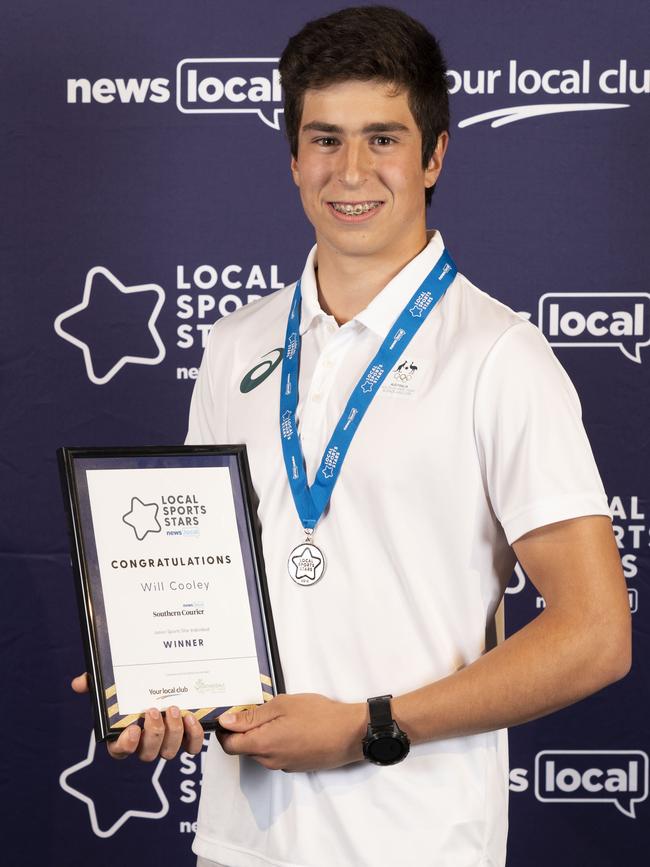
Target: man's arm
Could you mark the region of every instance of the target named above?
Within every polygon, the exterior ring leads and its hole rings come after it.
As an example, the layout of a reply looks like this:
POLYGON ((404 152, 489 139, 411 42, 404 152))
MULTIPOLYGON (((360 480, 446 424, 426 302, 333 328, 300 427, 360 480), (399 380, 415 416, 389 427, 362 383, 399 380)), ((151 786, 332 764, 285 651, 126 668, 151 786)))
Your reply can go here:
MULTIPOLYGON (((545 599, 546 609, 529 624, 468 666, 436 682, 392 699, 393 716, 414 743, 466 735, 523 723, 562 708, 623 677, 631 667, 631 634, 628 596, 610 520, 604 516, 587 516, 551 524, 531 531, 512 544, 520 563, 545 599)), ((314 695, 281 696, 254 711, 237 714, 234 722, 223 725, 238 734, 219 735, 226 752, 250 754, 267 767, 298 770, 337 766, 362 758, 361 743, 367 721, 366 703, 345 704, 314 695)))
POLYGON ((512 545, 518 560, 546 601, 545 610, 530 623, 468 667, 432 685, 399 698, 393 703, 397 720, 409 724, 415 741, 473 733, 519 724, 560 709, 623 677, 629 670, 631 658, 630 610, 626 587, 610 520, 604 516, 589 516, 555 523, 529 532, 512 545))

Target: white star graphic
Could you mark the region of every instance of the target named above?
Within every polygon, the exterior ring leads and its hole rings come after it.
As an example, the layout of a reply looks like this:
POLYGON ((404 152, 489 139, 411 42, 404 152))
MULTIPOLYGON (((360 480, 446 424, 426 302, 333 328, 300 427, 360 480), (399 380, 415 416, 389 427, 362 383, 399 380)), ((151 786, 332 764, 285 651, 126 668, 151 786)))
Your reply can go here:
POLYGON ((105 838, 112 836, 131 818, 159 819, 164 817, 169 811, 169 802, 159 782, 159 778, 166 763, 164 759, 160 759, 154 769, 151 781, 153 787, 160 801, 160 809, 156 812, 137 810, 128 810, 108 829, 100 828, 94 803, 92 798, 70 785, 68 778, 81 769, 92 764, 95 754, 96 745, 93 733, 91 733, 87 755, 83 760, 65 770, 60 774, 59 781, 61 788, 69 794, 85 803, 87 807, 92 830, 98 837, 105 838))
POLYGON ((59 314, 54 323, 54 330, 62 338, 82 350, 86 370, 89 380, 97 385, 103 385, 113 378, 122 367, 128 363, 150 365, 158 365, 165 358, 165 348, 155 325, 156 320, 165 300, 164 290, 156 284, 146 284, 127 287, 106 268, 98 266, 91 269, 87 274, 81 303, 59 314), (85 309, 90 305, 93 280, 98 275, 102 275, 108 280, 123 294, 146 292, 152 292, 158 295, 147 324, 149 331, 157 349, 157 353, 154 357, 126 355, 119 359, 105 375, 100 377, 96 375, 93 364, 90 346, 63 328, 63 323, 85 309))
POLYGON ((129 512, 122 516, 122 520, 133 529, 138 540, 142 541, 148 533, 156 533, 161 532, 161 526, 157 518, 159 507, 157 503, 144 504, 138 497, 133 497, 131 501, 131 507, 129 512))

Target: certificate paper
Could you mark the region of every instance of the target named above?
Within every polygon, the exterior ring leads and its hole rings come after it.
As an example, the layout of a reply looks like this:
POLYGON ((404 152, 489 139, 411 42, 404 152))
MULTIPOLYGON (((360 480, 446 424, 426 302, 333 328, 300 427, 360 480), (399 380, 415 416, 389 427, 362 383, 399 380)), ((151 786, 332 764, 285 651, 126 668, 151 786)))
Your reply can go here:
POLYGON ((273 678, 278 669, 264 579, 245 482, 247 469, 243 447, 227 447, 232 453, 207 455, 200 449, 178 447, 173 454, 161 450, 108 454, 106 450, 63 450, 62 463, 67 464, 72 521, 84 619, 88 630, 89 669, 102 686, 94 691, 108 718, 99 737, 111 736, 110 728, 119 730, 153 706, 163 711, 172 705, 194 710, 204 723, 212 721, 226 708, 261 703, 275 693, 273 678))

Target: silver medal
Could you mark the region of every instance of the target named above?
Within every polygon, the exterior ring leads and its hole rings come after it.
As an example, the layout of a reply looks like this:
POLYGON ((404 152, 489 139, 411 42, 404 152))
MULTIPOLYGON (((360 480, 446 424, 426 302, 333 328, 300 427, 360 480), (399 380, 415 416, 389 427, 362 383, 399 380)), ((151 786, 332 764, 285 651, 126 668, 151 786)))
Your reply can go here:
POLYGON ((314 584, 323 576, 325 569, 325 560, 323 552, 310 540, 310 534, 306 540, 291 551, 287 564, 290 577, 298 584, 304 586, 310 586, 314 584))

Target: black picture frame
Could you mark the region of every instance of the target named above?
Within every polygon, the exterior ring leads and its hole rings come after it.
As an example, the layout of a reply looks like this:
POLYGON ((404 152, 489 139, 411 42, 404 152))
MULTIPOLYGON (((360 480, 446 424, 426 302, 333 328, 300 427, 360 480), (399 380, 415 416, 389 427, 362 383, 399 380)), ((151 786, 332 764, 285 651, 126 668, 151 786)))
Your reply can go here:
MULTIPOLYGON (((142 718, 144 714, 121 714, 119 707, 102 584, 93 523, 93 516, 86 475, 87 469, 132 469, 227 466, 229 470, 255 643, 263 698, 267 700, 285 691, 267 584, 253 490, 245 445, 212 445, 208 446, 90 447, 61 447, 57 451, 61 481, 70 534, 71 557, 94 719, 96 741, 114 740, 126 726, 142 718)), ((182 710, 193 712, 206 730, 219 728, 217 720, 220 714, 236 705, 202 708, 184 708, 181 703, 182 710)))

